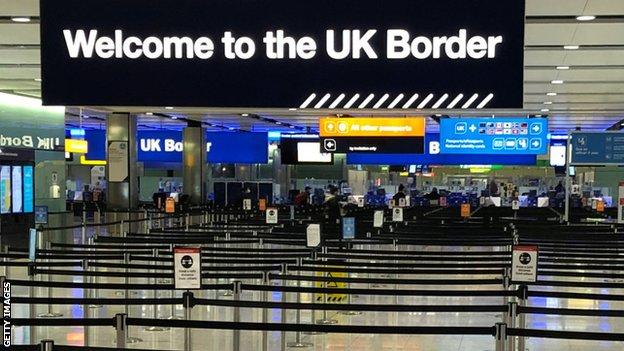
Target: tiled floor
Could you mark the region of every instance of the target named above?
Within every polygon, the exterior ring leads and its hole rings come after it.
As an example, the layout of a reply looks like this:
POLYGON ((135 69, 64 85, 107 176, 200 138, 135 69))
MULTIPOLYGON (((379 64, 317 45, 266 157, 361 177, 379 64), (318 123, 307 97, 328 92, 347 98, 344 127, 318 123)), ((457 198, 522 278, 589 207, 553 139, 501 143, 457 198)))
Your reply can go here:
MULTIPOLYGON (((421 351, 475 351, 494 350, 494 338, 489 336, 372 335, 362 334, 322 334, 318 335, 302 335, 302 340, 314 344, 307 350, 347 350, 378 351, 382 350, 421 351)), ((490 327, 501 320, 501 315, 496 313, 425 313, 367 312, 353 316, 332 312, 328 315, 342 325, 410 326, 481 326, 490 327)), ((622 318, 527 315, 527 328, 558 330, 604 332, 624 332, 624 322, 622 318)), ((361 296, 353 298, 353 303, 395 304, 406 305, 503 304, 503 298, 398 297, 361 296)), ((36 336, 31 338, 29 327, 16 327, 13 331, 15 344, 30 343, 49 338, 54 339, 57 344, 72 345, 84 345, 83 327, 35 327, 36 336)), ((163 331, 148 331, 138 327, 130 327, 130 336, 142 338, 142 342, 128 344, 129 348, 179 350, 183 348, 184 331, 180 328, 163 331)), ((570 350, 615 351, 624 350, 624 343, 587 341, 574 341, 532 338, 527 340, 527 349, 533 351, 543 350, 552 351, 570 350)), ((222 330, 193 330, 192 335, 193 350, 209 350, 228 351, 232 349, 232 331, 222 330)), ((624 310, 624 302, 607 302, 583 300, 530 298, 528 306, 550 307, 624 310)), ((232 308, 199 306, 194 308, 192 318, 196 320, 213 320, 232 321, 232 308)), ((114 347, 115 331, 110 327, 91 327, 89 331, 89 346, 114 347)), ((262 350, 263 332, 241 331, 241 350, 262 350)), ((88 311, 91 317, 112 317, 116 313, 124 312, 124 306, 106 306, 88 311)), ((493 286, 400 286, 397 289, 499 289, 493 286)), ((82 305, 68 306, 53 306, 53 310, 63 313, 64 317, 80 318, 84 315, 82 305)), ((131 306, 128 313, 133 317, 153 318, 155 312, 151 306, 131 306)), ((561 291, 587 292, 611 294, 624 294, 621 289, 556 288, 561 291)), ((262 322, 262 310, 246 308, 242 310, 242 321, 262 322)), ((267 332, 268 350, 280 350, 282 341, 281 332, 267 332)), ((83 297, 83 291, 79 289, 54 289, 54 297, 83 297)), ((195 296, 208 298, 233 299, 213 291, 198 291, 195 296)), ((25 305, 15 305, 13 309, 14 317, 29 317, 29 308, 25 305)), ((10 278, 27 280, 25 268, 11 268, 10 278)), ((268 310, 269 323, 281 323, 281 310, 268 310)), ((158 306, 157 314, 160 319, 171 315, 172 306, 158 306)), ((321 317, 321 312, 317 312, 313 319, 309 311, 301 311, 302 324, 321 317)), ((101 298, 120 298, 124 295, 119 291, 100 291, 101 298)), ((261 293, 243 292, 242 299, 258 301, 262 299, 261 293)), ((56 276, 53 280, 81 282, 82 277, 56 276)), ((15 287, 12 296, 28 296, 27 288, 15 287)), ((433 276, 403 275, 404 278, 442 279, 444 276, 433 276)), ((132 297, 152 298, 151 292, 139 291, 133 293, 132 297)), ((283 296, 279 292, 268 293, 270 301, 281 301, 283 296)), ((288 311, 286 322, 295 323, 296 311, 288 311)), ((123 283, 120 278, 101 278, 100 282, 123 283)), ((295 333, 286 333, 286 342, 295 341, 295 333)), ((158 297, 170 297, 171 291, 159 291, 158 297)), ((36 296, 45 296, 47 289, 36 289, 36 296)), ((312 298, 309 294, 302 294, 302 302, 310 302, 312 298)), ((181 306, 175 306, 175 314, 182 316, 183 312, 181 306)), ((47 306, 36 306, 36 313, 45 312, 47 306)), ((150 283, 145 279, 132 279, 131 283, 150 283)), ((287 301, 294 302, 296 298, 294 294, 286 294, 287 301)), ((460 276, 464 278, 485 278, 489 276, 460 276)), ((432 248, 412 247, 413 250, 432 250, 432 248)), ((368 288, 370 286, 353 284, 352 287, 368 288)), ((395 289, 394 284, 385 288, 395 289)))

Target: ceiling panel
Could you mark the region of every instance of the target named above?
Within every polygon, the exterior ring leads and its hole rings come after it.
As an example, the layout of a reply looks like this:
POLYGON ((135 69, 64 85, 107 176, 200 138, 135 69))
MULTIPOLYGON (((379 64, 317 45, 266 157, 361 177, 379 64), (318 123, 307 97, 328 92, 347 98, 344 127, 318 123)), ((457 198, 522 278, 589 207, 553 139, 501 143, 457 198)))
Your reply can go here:
POLYGON ((18 24, 20 23, 0 23, 0 45, 4 45, 8 44, 13 45, 39 45, 40 41, 39 25, 34 23, 18 24))
POLYGON ((39 0, 0 0, 0 15, 9 16, 39 16, 39 0))

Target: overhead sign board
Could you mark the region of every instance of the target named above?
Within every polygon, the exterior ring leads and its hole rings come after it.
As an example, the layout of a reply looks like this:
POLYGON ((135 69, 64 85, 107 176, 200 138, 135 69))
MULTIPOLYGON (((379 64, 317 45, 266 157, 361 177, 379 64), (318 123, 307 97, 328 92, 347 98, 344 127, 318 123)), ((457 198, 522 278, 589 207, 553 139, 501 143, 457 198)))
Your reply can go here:
MULTIPOLYGON (((212 163, 268 163, 268 134, 261 132, 207 132, 206 139, 207 162, 212 163)), ((170 130, 162 131, 142 131, 137 131, 137 159, 141 162, 166 162, 177 163, 182 162, 183 152, 183 132, 170 130)), ((85 130, 85 138, 90 146, 86 155, 87 160, 105 160, 106 135, 104 130, 85 130)))
POLYGON ((624 134, 616 132, 603 132, 601 133, 571 133, 570 145, 571 165, 624 165, 624 134))
POLYGON ((440 149, 442 154, 500 154, 511 155, 526 154, 539 155, 548 153, 548 126, 547 119, 542 118, 445 118, 440 121, 440 149))
POLYGON ((174 281, 175 289, 201 289, 201 247, 174 247, 174 281))
POLYGON ((534 283, 537 279, 538 255, 538 246, 532 246, 522 245, 522 246, 513 246, 512 263, 512 280, 515 282, 521 282, 534 283))
POLYGON ((43 101, 48 105, 169 106, 296 108, 523 108, 523 72, 525 1, 474 0, 470 1, 445 0, 431 1, 394 0, 390 2, 371 0, 285 0, 245 1, 159 0, 156 7, 153 0, 40 0, 43 101), (118 89, 121 76, 125 85, 130 89, 118 89))
MULTIPOLYGON (((353 164, 397 165, 462 165, 467 163, 467 159, 465 154, 444 154, 440 153, 440 135, 437 133, 427 133, 425 139, 425 152, 421 154, 417 154, 414 150, 409 153, 396 154, 376 153, 347 153, 347 164, 353 164)), ((536 155, 516 155, 510 158, 506 155, 488 154, 471 154, 469 160, 471 164, 488 165, 536 165, 536 155)))
POLYGON ((326 117, 319 120, 319 134, 321 138, 321 151, 332 153, 350 153, 369 152, 392 153, 424 153, 425 119, 416 117, 400 118, 336 118, 326 117))

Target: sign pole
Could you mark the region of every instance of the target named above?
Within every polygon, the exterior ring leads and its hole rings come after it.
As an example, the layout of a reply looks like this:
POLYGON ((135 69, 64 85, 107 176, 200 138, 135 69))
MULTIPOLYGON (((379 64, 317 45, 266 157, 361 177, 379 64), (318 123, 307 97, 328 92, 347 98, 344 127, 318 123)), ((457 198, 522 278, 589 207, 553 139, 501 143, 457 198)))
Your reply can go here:
POLYGON ((568 132, 568 146, 567 151, 568 153, 567 158, 568 162, 566 163, 565 180, 565 206, 564 219, 565 223, 569 223, 570 201, 570 194, 571 188, 569 172, 569 168, 571 165, 571 136, 568 132))

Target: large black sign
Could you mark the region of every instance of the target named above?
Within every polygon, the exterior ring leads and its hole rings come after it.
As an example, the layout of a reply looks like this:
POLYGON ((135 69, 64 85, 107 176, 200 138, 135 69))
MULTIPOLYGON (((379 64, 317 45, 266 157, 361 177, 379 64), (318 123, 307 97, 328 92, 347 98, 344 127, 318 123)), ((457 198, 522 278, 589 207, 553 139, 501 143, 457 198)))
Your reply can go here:
POLYGON ((321 152, 332 153, 357 153, 406 154, 420 154, 424 153, 424 137, 344 137, 342 138, 321 138, 321 152))
POLYGON ((42 77, 43 101, 49 105, 127 105, 290 108, 521 108, 523 97, 524 0, 157 0, 41 0, 42 77))

